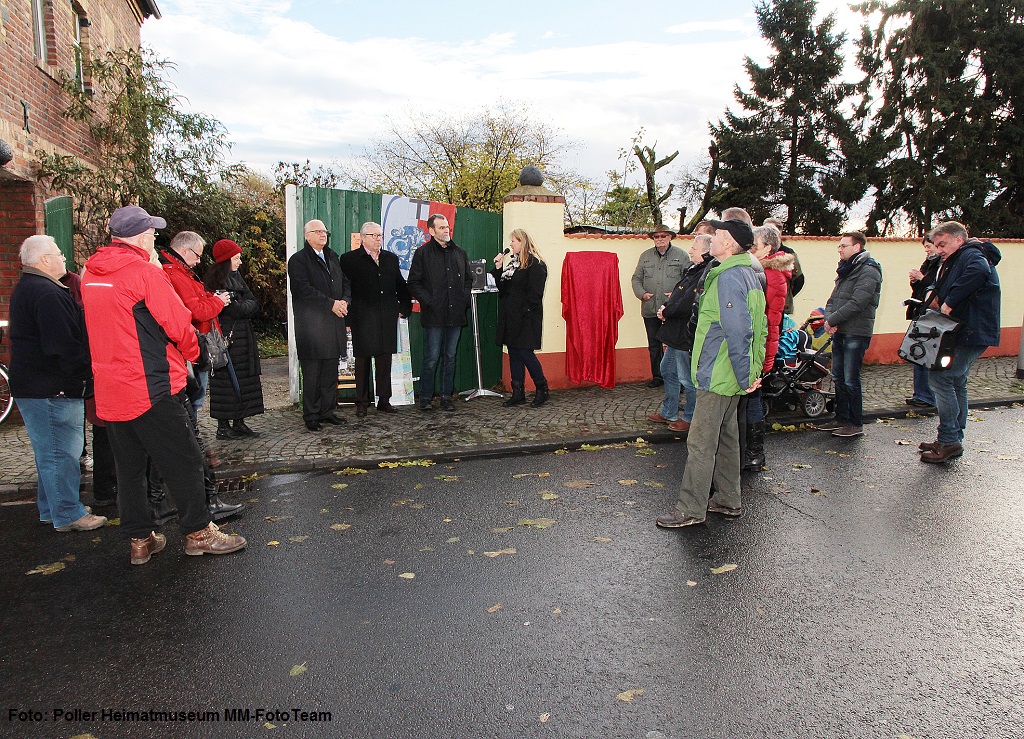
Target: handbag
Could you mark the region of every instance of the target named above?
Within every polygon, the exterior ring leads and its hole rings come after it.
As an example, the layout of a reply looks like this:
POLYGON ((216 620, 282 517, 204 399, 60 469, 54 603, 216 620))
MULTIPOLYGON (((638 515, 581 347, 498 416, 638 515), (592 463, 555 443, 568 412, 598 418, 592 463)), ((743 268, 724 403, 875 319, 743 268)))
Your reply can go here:
POLYGON ((951 361, 955 345, 957 332, 961 329, 962 323, 934 309, 928 309, 919 317, 912 321, 898 351, 898 356, 911 363, 932 370, 942 370, 947 368, 951 361))
POLYGON ((213 321, 210 331, 201 335, 206 346, 210 361, 211 370, 223 369, 228 363, 228 341, 224 336, 219 327, 216 321, 213 321))

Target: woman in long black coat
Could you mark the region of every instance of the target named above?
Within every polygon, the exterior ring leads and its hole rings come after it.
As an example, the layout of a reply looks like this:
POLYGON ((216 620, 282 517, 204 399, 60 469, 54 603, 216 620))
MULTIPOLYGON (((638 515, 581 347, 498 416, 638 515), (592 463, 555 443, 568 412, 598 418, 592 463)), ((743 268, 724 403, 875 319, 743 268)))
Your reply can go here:
POLYGON ((541 347, 543 312, 542 300, 547 276, 547 269, 531 237, 522 229, 516 229, 511 233, 507 260, 503 252, 494 258, 495 269, 491 272, 498 286, 499 298, 496 340, 499 345, 505 345, 508 350, 512 389, 512 397, 502 404, 507 407, 525 403, 525 371, 528 370, 536 388, 532 406, 536 407, 544 404, 549 396, 548 384, 534 351, 541 347))
MULTIPOLYGON (((921 242, 926 254, 926 258, 919 269, 911 269, 909 275, 912 299, 925 301, 928 293, 935 284, 939 268, 942 260, 931 240, 927 237, 921 242)), ((935 405, 935 398, 929 384, 927 368, 913 364, 913 395, 905 400, 908 405, 920 407, 929 407, 935 405)), ((908 306, 906 319, 911 320, 918 316, 913 306, 908 306)))
POLYGON ((228 366, 212 373, 209 387, 211 417, 218 420, 217 439, 232 439, 260 435, 245 424, 245 419, 264 412, 263 390, 260 377, 261 371, 257 340, 251 320, 259 314, 258 302, 238 272, 241 261, 241 249, 234 241, 223 239, 213 245, 213 254, 216 264, 207 271, 204 277, 204 284, 209 291, 229 291, 232 299, 218 317, 223 335, 228 339, 230 362, 228 366))

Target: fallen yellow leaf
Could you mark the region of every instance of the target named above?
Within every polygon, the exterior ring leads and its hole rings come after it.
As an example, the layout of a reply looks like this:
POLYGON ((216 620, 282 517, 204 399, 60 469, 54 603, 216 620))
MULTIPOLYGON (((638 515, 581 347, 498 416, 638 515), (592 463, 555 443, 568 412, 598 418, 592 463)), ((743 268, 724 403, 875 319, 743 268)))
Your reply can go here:
POLYGON ((557 522, 553 519, 547 518, 538 518, 536 519, 523 519, 518 521, 518 525, 532 527, 538 529, 545 529, 557 522))
POLYGON ((267 543, 267 546, 277 546, 281 543, 280 542, 276 540, 272 540, 267 543))
POLYGON ((415 573, 409 572, 404 572, 406 573, 402 573, 397 577, 410 580, 415 578, 415 573))
POLYGON ((351 528, 351 524, 345 523, 335 523, 329 527, 334 530, 341 531, 351 528))
POLYGON ((551 491, 541 491, 539 494, 542 500, 548 501, 557 500, 560 496, 555 493, 551 491))
POLYGON ((307 671, 307 663, 305 662, 300 665, 296 665, 291 668, 289 674, 292 678, 302 674, 307 671))
POLYGON ((460 537, 452 537, 448 539, 447 539, 446 543, 456 543, 460 541, 460 537))
POLYGON ((546 723, 550 720, 551 716, 550 713, 542 713, 539 717, 539 722, 542 723, 546 723))
POLYGON ((634 479, 622 479, 617 481, 621 485, 625 485, 625 486, 637 484, 638 481, 634 479))
POLYGON ((574 489, 586 489, 591 487, 595 484, 591 481, 587 480, 576 479, 572 479, 565 482, 565 486, 574 489))
POLYGON ((517 553, 517 550, 513 548, 508 548, 501 550, 497 551, 483 552, 483 555, 490 558, 494 558, 503 554, 507 554, 509 555, 517 553))
POLYGON ((300 543, 305 541, 310 537, 307 535, 297 536, 289 537, 289 541, 293 543, 300 543))
POLYGON ((617 695, 617 700, 624 702, 633 702, 635 698, 644 694, 644 690, 640 689, 630 689, 617 695))
POLYGON ((502 603, 498 603, 486 609, 487 613, 494 613, 501 609, 502 607, 502 603))
POLYGON ((366 474, 367 470, 359 468, 347 467, 342 470, 336 472, 335 474, 342 475, 355 475, 366 474))
POLYGON ((693 587, 697 586, 697 582, 690 580, 686 583, 689 587, 693 587))
POLYGON ((39 574, 46 575, 50 575, 65 569, 66 565, 64 562, 60 561, 49 564, 39 565, 25 573, 27 575, 39 574))
POLYGON ((725 564, 718 567, 711 568, 710 571, 713 574, 717 575, 727 573, 735 570, 739 567, 737 564, 725 564))
POLYGON ((594 541, 596 542, 607 543, 612 541, 612 539, 607 537, 594 537, 594 541))
POLYGON ((331 488, 338 489, 344 489, 348 487, 350 485, 347 483, 335 483, 337 484, 332 484, 331 488))

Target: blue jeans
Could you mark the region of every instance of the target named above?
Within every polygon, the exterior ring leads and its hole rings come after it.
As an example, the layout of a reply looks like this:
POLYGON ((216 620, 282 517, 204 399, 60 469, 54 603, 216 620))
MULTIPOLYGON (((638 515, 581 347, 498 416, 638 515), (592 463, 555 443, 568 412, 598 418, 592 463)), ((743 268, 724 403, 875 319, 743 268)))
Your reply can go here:
POLYGON ((441 397, 451 397, 454 390, 454 383, 456 352, 461 332, 461 327, 445 327, 423 326, 423 359, 420 371, 419 392, 421 400, 431 401, 434 393, 436 369, 440 359, 441 367, 441 397))
POLYGON ((935 403, 939 417, 937 441, 945 446, 960 443, 964 440, 964 431, 966 427, 968 408, 967 379, 971 368, 987 347, 977 346, 956 347, 951 364, 947 369, 938 371, 929 371, 929 383, 935 397, 935 403))
POLYGON ((862 362, 871 340, 870 336, 847 335, 837 332, 834 336, 832 347, 832 371, 835 387, 835 417, 838 422, 856 426, 863 426, 863 411, 861 377, 862 362))
POLYGON ((51 398, 15 398, 31 442, 38 475, 37 503, 41 522, 51 522, 55 528, 65 526, 85 516, 87 512, 79 497, 81 474, 79 458, 84 444, 84 399, 55 397, 51 398))
POLYGON ((685 402, 682 421, 691 422, 696 401, 696 390, 693 383, 691 369, 691 353, 666 346, 660 368, 661 374, 665 381, 663 404, 660 413, 665 418, 673 421, 678 420, 680 394, 680 384, 685 391, 685 402))
POLYGON ((188 398, 193 408, 195 417, 197 417, 200 409, 204 403, 207 393, 210 373, 209 370, 195 371, 195 378, 199 389, 193 394, 189 394, 188 398))
POLYGON ((930 387, 929 378, 929 370, 917 364, 913 365, 913 390, 912 397, 918 400, 934 405, 935 403, 935 397, 930 387))

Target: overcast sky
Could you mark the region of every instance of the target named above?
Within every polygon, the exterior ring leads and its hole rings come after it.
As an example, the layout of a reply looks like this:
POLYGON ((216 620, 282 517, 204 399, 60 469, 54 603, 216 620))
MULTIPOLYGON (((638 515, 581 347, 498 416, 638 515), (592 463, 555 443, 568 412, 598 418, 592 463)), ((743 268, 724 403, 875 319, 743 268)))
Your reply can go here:
MULTIPOLYGON (((661 0, 523 0, 507 5, 469 0, 435 2, 316 0, 158 0, 163 17, 145 21, 142 41, 178 66, 171 79, 194 109, 214 116, 226 126, 233 145, 232 158, 268 172, 276 161, 342 162, 361 152, 387 124, 385 117, 401 118, 407 110, 474 111, 502 100, 528 104, 536 118, 550 122, 574 148, 565 164, 597 179, 616 165, 617 152, 642 125, 661 155, 680 149, 679 163, 704 157, 709 141, 707 121, 717 119, 732 102, 732 85, 748 86, 742 65, 745 54, 763 63, 768 47, 758 33, 751 0, 688 2, 661 0)), ((818 13, 838 12, 837 26, 856 38, 861 17, 837 0, 821 0, 818 13)))

